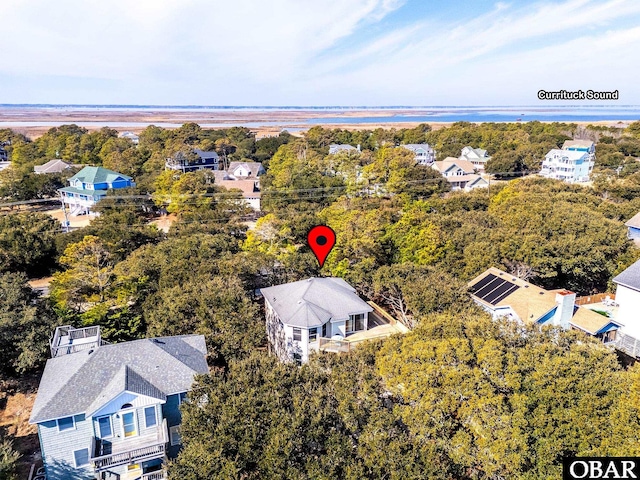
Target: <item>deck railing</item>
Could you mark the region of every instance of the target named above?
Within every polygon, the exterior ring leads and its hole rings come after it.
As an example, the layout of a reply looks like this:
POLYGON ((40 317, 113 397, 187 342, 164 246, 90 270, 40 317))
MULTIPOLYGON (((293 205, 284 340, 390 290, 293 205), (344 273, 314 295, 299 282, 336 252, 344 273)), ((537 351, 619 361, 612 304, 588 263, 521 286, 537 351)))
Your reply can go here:
POLYGON ((341 340, 322 337, 319 338, 319 350, 323 351, 339 353, 340 352, 348 353, 352 349, 356 347, 361 343, 384 338, 388 338, 393 333, 385 333, 383 334, 365 337, 360 338, 356 340, 342 339, 341 340))
POLYGON ((617 349, 635 358, 640 358, 640 339, 624 334, 618 331, 616 334, 616 338, 613 342, 609 342, 606 344, 613 345, 617 349))
POLYGON ((134 448, 125 451, 108 454, 104 454, 102 440, 93 436, 90 450, 91 456, 90 460, 93 465, 95 470, 99 472, 116 466, 139 463, 141 461, 160 457, 164 456, 168 440, 166 419, 164 419, 158 433, 157 437, 152 439, 149 445, 139 446, 139 444, 134 448))
POLYGON ((142 475, 141 480, 166 480, 167 478, 166 473, 163 471, 159 471, 155 472, 149 473, 142 475))
POLYGON ((94 348, 107 343, 101 340, 100 333, 100 327, 96 326, 86 327, 77 329, 70 326, 61 326, 56 329, 50 343, 51 356, 54 358, 60 355, 75 353, 81 351, 94 348), (95 337, 95 341, 74 344, 73 341, 95 337), (69 343, 60 344, 62 337, 68 337, 69 343))

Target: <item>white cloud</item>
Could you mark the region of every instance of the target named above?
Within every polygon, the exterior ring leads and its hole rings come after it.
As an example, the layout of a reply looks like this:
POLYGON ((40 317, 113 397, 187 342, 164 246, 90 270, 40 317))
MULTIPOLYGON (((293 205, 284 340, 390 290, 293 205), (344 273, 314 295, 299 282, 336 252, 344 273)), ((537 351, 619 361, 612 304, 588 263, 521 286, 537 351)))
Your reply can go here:
POLYGON ((463 8, 455 21, 447 22, 434 18, 417 18, 412 21, 385 23, 388 16, 398 9, 412 7, 403 0, 271 0, 265 3, 252 0, 67 0, 1 0, 0 18, 4 18, 0 70, 0 102, 94 102, 178 104, 414 104, 493 103, 508 96, 510 102, 525 102, 542 81, 579 82, 608 85, 615 80, 625 84, 638 103, 640 91, 630 81, 640 73, 632 60, 640 44, 637 28, 640 4, 634 0, 570 0, 532 4, 522 7, 498 1, 492 10, 474 18, 466 17, 463 8), (73 88, 49 87, 45 79, 26 96, 18 87, 3 88, 2 75, 27 78, 32 86, 48 76, 75 79, 73 88), (104 90, 105 83, 116 87, 104 90))

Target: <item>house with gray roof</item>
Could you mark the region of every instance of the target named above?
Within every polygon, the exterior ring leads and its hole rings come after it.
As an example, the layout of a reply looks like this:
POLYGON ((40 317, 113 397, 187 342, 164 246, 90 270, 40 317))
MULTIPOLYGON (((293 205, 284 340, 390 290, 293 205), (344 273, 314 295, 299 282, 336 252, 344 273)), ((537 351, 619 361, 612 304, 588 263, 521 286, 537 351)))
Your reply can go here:
POLYGON ((462 148, 460 158, 458 159, 470 162, 474 167, 477 171, 484 171, 486 163, 491 159, 486 150, 478 148, 474 148, 470 146, 466 146, 462 148))
POLYGON ((367 330, 369 314, 373 309, 368 303, 361 299, 354 288, 341 278, 327 277, 329 278, 314 278, 265 288, 261 291, 265 301, 267 335, 272 349, 283 362, 293 360, 303 363, 307 362, 311 352, 319 350, 321 339, 342 339, 358 332, 367 330))
POLYGON ((227 172, 232 178, 238 179, 242 179, 251 178, 256 179, 260 176, 265 174, 266 172, 264 168, 261 163, 257 162, 230 162, 227 172))
POLYGON ((220 160, 218 154, 214 151, 204 151, 200 149, 193 149, 192 155, 186 154, 182 152, 178 152, 172 157, 166 159, 165 165, 165 169, 182 171, 183 173, 201 170, 219 170, 220 160))
POLYGON ((411 151, 415 154, 414 158, 418 164, 423 165, 430 166, 435 162, 436 154, 435 150, 428 144, 407 144, 400 146, 411 151))
POLYGON ((121 189, 135 186, 135 183, 131 177, 119 173, 102 167, 86 166, 75 175, 68 179, 69 186, 59 189, 61 195, 61 199, 65 207, 69 208, 70 214, 75 215, 88 214, 92 212, 92 208, 101 200, 106 197, 108 189, 121 189))
POLYGON ((42 165, 38 165, 34 166, 34 172, 37 174, 44 174, 61 173, 68 169, 72 168, 73 165, 63 161, 59 159, 54 159, 49 161, 42 165))
POLYGON ((181 417, 179 406, 185 399, 196 375, 208 372, 205 341, 203 335, 187 335, 138 340, 114 344, 102 341, 99 327, 75 328, 64 326, 57 328, 51 341, 51 358, 47 361, 29 422, 37 425, 43 460, 47 478, 59 480, 110 479, 130 479, 161 480, 166 477, 161 467, 165 459, 176 457, 181 445, 180 432, 181 417))
POLYGON ((336 154, 341 152, 352 153, 358 153, 360 152, 360 148, 359 144, 358 147, 353 147, 352 145, 346 144, 331 144, 329 147, 329 154, 336 154))

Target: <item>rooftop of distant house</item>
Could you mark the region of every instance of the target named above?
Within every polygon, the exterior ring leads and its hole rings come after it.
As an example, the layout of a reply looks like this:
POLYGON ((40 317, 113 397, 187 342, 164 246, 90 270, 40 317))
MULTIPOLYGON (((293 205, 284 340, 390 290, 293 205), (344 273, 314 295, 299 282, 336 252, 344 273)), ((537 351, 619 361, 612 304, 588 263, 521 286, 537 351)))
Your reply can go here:
POLYGON ((563 143, 562 148, 563 149, 574 148, 589 148, 593 146, 594 142, 590 140, 580 139, 575 139, 571 140, 567 140, 563 143))
POLYGON ((39 173, 60 173, 67 169, 72 168, 72 165, 59 159, 52 159, 44 164, 34 166, 34 172, 39 173))
POLYGON ((471 162, 467 160, 463 160, 453 157, 447 157, 442 161, 438 161, 434 162, 434 167, 442 173, 446 172, 453 167, 456 166, 463 170, 466 173, 473 173, 475 170, 475 166, 471 162))
POLYGON ((640 292, 640 260, 638 260, 625 270, 614 278, 613 281, 618 284, 632 289, 640 292))
POLYGON ((128 180, 132 180, 131 177, 119 173, 102 167, 87 166, 68 180, 70 181, 78 179, 83 182, 91 184, 102 183, 111 183, 119 179, 128 180))
POLYGON ((625 226, 640 229, 640 211, 625 223, 625 226))
POLYGON ((578 160, 582 158, 586 155, 586 152, 573 150, 551 149, 547 154, 547 156, 553 156, 557 155, 559 156, 568 158, 570 160, 578 160))
MULTIPOLYGON (((533 323, 557 307, 556 295, 573 295, 573 292, 564 289, 548 290, 544 289, 492 266, 467 284, 474 298, 491 309, 496 309, 510 307, 521 320, 527 323, 533 323)), ((594 334, 611 323, 611 319, 586 308, 576 306, 570 324, 589 333, 594 334)))

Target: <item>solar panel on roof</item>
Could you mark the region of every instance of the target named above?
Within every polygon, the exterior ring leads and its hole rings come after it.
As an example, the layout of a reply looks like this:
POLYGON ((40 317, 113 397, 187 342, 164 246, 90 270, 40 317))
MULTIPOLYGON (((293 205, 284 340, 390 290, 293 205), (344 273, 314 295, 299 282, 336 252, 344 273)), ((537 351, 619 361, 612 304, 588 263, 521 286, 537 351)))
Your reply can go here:
POLYGON ((500 295, 494 299, 491 303, 492 305, 496 305, 497 304, 512 293, 519 288, 520 288, 517 284, 512 284, 510 288, 501 295, 500 295))
POLYGON ((495 278, 494 280, 490 282, 482 288, 476 291, 475 295, 479 297, 484 297, 498 287, 503 283, 503 280, 499 278, 495 278))
POLYGON ((503 281, 498 285, 493 290, 482 297, 486 302, 493 304, 494 300, 501 295, 510 288, 513 284, 507 281, 503 281))
POLYGON ((508 280, 504 279, 492 274, 489 274, 471 287, 471 290, 475 296, 490 304, 495 305, 512 293, 520 287, 508 280))
POLYGON ((475 284, 471 286, 471 290, 472 292, 476 292, 481 289, 488 284, 488 283, 497 278, 497 276, 493 274, 490 274, 480 280, 475 284))

